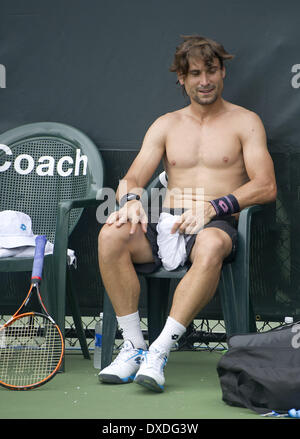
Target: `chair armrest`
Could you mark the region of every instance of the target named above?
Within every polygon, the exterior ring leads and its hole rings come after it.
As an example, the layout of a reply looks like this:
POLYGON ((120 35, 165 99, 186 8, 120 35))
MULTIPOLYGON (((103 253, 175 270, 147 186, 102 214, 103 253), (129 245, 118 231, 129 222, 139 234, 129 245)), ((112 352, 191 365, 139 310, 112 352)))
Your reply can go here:
POLYGON ((59 209, 61 208, 66 212, 76 208, 79 208, 94 207, 100 204, 101 204, 101 200, 97 199, 95 198, 97 197, 90 197, 88 198, 79 198, 65 201, 61 201, 59 204, 59 209))
POLYGON ((255 213, 263 210, 264 206, 260 205, 253 205, 242 210, 239 217, 238 230, 237 251, 234 259, 231 263, 223 265, 222 275, 220 285, 220 295, 226 328, 227 336, 236 333, 246 333, 255 329, 255 321, 253 320, 252 309, 250 303, 250 263, 251 224, 252 218, 255 213))
POLYGON ((261 205, 252 205, 242 210, 239 217, 238 228, 238 238, 237 251, 235 259, 233 265, 232 263, 233 270, 242 273, 241 266, 245 271, 249 270, 250 254, 251 232, 251 225, 252 219, 254 214, 263 210, 265 206, 261 205))
POLYGON ((57 270, 61 268, 62 264, 64 270, 64 265, 63 260, 67 257, 67 253, 69 233, 69 221, 71 210, 77 208, 81 208, 94 207, 99 205, 102 201, 96 198, 96 192, 95 197, 81 198, 74 199, 58 202, 58 212, 56 224, 56 232, 54 244, 54 248, 53 255, 57 270))
POLYGON ((249 236, 249 235, 251 228, 251 223, 254 212, 255 213, 263 210, 264 206, 262 205, 252 205, 242 210, 239 217, 238 228, 238 234, 244 237, 249 236))

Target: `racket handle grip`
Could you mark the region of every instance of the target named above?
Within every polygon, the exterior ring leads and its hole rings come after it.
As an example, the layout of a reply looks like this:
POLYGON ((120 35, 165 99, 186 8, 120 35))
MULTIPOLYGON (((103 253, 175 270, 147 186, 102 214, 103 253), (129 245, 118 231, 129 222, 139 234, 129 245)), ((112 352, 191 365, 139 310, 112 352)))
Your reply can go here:
POLYGON ((45 247, 46 245, 47 239, 45 235, 38 235, 35 240, 36 244, 35 251, 33 266, 31 280, 33 282, 40 282, 42 277, 43 266, 44 258, 45 247))

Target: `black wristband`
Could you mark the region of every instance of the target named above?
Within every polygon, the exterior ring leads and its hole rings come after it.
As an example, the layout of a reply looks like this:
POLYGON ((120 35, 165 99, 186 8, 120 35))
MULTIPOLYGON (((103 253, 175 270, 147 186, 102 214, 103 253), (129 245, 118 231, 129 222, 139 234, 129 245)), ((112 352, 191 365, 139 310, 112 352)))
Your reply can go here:
POLYGON ((213 206, 216 212, 216 217, 221 217, 234 214, 240 212, 240 207, 238 202, 234 195, 230 194, 229 195, 213 200, 209 201, 213 206))
POLYGON ((125 195, 121 198, 119 205, 121 207, 123 207, 127 202, 135 199, 136 200, 140 200, 140 196, 137 194, 131 193, 129 193, 125 195))

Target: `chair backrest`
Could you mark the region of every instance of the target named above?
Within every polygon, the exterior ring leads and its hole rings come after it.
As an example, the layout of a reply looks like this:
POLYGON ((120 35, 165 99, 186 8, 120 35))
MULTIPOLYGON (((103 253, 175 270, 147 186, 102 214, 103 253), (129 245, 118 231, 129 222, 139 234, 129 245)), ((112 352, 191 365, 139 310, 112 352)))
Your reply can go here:
MULTIPOLYGON (((32 229, 35 234, 45 234, 50 242, 54 242, 58 203, 63 200, 96 197, 97 190, 103 187, 104 172, 102 158, 95 144, 82 132, 70 126, 59 123, 45 122, 24 125, 10 130, 0 135, 0 188, 1 192, 0 205, 0 211, 7 210, 14 210, 24 212, 32 218, 32 229)), ((83 209, 75 209, 71 212, 69 234, 73 230, 81 214, 83 209)))

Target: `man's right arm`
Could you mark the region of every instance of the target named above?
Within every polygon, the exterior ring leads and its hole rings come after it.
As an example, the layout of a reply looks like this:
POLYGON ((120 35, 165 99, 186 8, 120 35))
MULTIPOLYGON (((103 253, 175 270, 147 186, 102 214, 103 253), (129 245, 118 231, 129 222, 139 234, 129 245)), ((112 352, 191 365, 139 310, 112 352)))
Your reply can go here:
MULTIPOLYGON (((162 158, 165 151, 166 137, 170 118, 166 115, 159 118, 151 125, 146 134, 140 151, 124 177, 120 182, 117 191, 116 197, 119 203, 126 194, 133 193, 141 196, 144 188, 151 178, 162 158)), ((147 218, 140 201, 134 200, 127 202, 119 211, 111 214, 107 221, 108 224, 116 223, 118 227, 130 220, 132 224, 130 233, 134 233, 138 222, 141 222, 144 232, 146 231, 147 218)))
POLYGON ((117 198, 119 202, 126 193, 133 191, 133 189, 137 189, 140 196, 143 189, 149 181, 155 171, 161 160, 165 151, 165 146, 168 121, 168 115, 159 118, 151 125, 146 134, 140 151, 126 174, 120 182, 117 192, 117 198))

